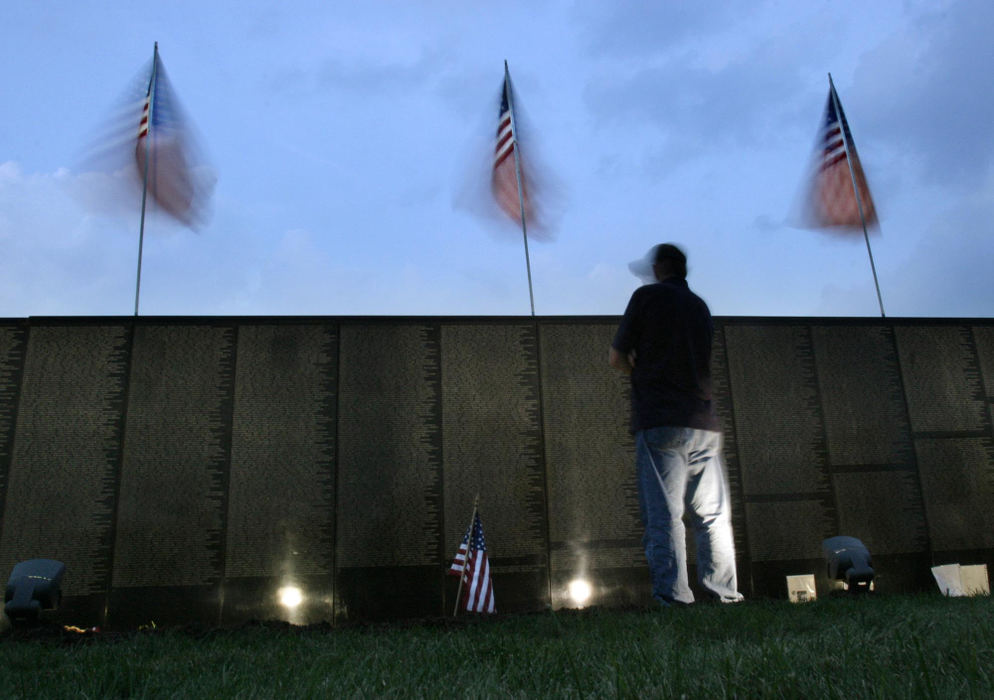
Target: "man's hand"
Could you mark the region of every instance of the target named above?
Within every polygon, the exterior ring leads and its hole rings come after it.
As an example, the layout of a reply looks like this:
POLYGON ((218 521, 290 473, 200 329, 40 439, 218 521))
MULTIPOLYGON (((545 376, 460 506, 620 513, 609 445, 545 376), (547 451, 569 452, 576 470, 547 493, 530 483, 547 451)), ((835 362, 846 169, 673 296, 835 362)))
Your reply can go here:
POLYGON ((627 355, 622 354, 612 346, 609 350, 609 357, 608 359, 610 366, 626 374, 631 374, 635 364, 635 354, 634 350, 630 351, 627 355))

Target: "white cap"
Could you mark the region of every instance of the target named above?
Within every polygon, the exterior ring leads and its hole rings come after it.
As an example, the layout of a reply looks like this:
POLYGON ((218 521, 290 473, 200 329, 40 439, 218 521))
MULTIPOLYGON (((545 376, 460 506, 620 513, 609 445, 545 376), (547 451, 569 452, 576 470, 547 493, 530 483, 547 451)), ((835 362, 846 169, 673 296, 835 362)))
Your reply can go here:
POLYGON ((633 261, 628 264, 629 270, 645 284, 651 284, 656 282, 653 266, 655 262, 658 245, 651 247, 645 255, 641 258, 633 261))
POLYGON ((686 265, 686 256, 678 247, 671 243, 656 244, 650 248, 643 258, 630 262, 628 266, 631 272, 645 284, 651 284, 657 281, 654 271, 654 264, 664 258, 676 261, 684 266, 686 265))

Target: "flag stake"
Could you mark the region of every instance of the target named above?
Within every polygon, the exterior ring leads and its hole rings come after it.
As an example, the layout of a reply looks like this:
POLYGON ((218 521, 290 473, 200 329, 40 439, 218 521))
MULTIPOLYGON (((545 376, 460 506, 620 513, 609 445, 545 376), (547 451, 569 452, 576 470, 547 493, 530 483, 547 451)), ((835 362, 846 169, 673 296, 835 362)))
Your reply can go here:
POLYGON ((152 115, 158 64, 158 56, 157 41, 154 46, 152 73, 150 77, 148 91, 146 97, 148 104, 148 112, 145 137, 145 155, 143 171, 143 182, 140 223, 138 258, 136 281, 136 288, 134 314, 137 318, 139 311, 139 301, 143 246, 143 239, 145 220, 150 152, 150 143, 152 136, 152 115))
POLYGON ((512 138, 514 145, 515 170, 520 212, 520 217, 523 235, 531 314, 534 318, 535 312, 527 233, 526 222, 523 199, 523 192, 519 154, 519 145, 517 138, 516 120, 507 60, 505 60, 505 87, 510 115, 512 138))
MULTIPOLYGON (((846 155, 854 192, 870 263, 880 310, 881 317, 885 317, 884 308, 871 248, 863 209, 862 200, 856 180, 849 140, 849 136, 846 128, 841 128, 846 155)), ((834 107, 840 121, 840 126, 847 125, 843 120, 841 108, 831 75, 829 72, 830 89, 834 107)))
MULTIPOLYGON (((467 545, 466 559, 464 563, 464 567, 468 564, 470 549, 469 545, 471 544, 472 536, 472 530, 475 523, 479 500, 479 494, 477 494, 474 501, 474 507, 469 526, 470 538, 467 545)), ((459 582, 453 615, 453 617, 457 617, 461 593, 465 576, 465 567, 462 573, 460 571, 459 582)))

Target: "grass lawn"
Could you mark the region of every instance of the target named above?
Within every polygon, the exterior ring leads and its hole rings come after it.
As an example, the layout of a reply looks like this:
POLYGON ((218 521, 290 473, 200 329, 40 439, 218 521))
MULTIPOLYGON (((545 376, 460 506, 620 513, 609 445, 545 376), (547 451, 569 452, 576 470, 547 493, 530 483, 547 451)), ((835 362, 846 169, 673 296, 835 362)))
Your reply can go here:
POLYGON ((798 605, 782 601, 749 601, 736 605, 701 605, 686 609, 550 611, 526 615, 436 619, 386 625, 305 628, 263 623, 231 629, 153 629, 124 634, 77 635, 52 628, 9 632, 0 637, 0 698, 85 697, 214 698, 347 697, 576 697, 747 698, 762 697, 873 698, 877 697, 994 698, 994 605, 989 597, 947 599, 938 595, 898 596, 879 595, 847 596, 798 605))

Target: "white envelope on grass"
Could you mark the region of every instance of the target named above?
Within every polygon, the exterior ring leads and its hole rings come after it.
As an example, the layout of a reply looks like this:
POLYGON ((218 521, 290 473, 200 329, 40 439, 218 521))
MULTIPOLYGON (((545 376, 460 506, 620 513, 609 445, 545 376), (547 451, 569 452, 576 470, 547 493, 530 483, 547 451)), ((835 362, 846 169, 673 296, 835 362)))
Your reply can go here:
POLYGON ((941 592, 948 597, 955 597, 979 595, 990 595, 990 587, 986 564, 962 566, 958 563, 932 567, 931 571, 941 592))

